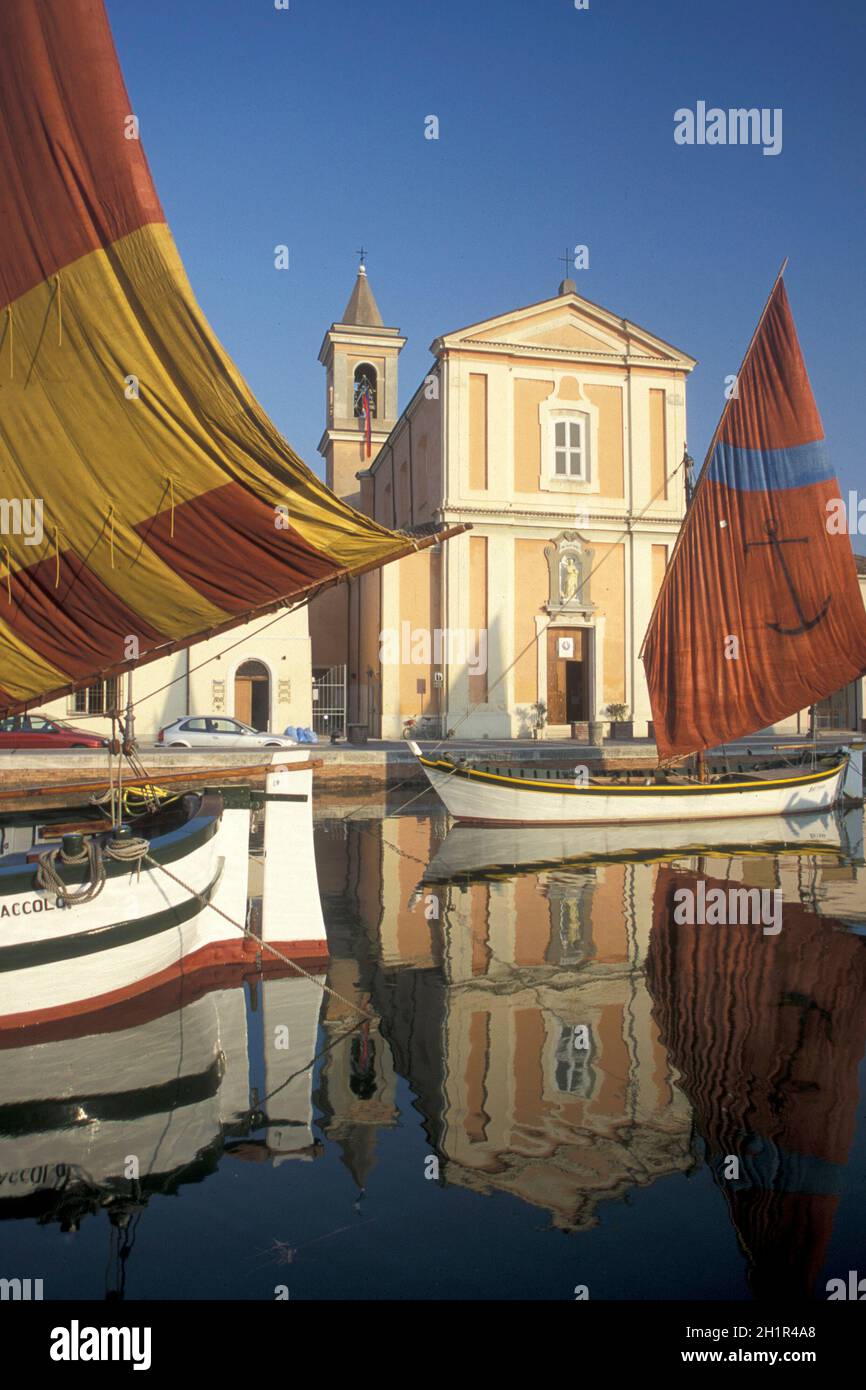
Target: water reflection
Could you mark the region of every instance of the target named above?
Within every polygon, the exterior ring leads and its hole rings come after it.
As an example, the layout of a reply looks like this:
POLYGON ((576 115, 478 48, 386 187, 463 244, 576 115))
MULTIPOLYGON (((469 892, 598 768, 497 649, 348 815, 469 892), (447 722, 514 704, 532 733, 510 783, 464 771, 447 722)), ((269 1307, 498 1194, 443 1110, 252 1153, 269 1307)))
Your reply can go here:
POLYGON ((421 816, 348 827, 351 880, 342 886, 359 908, 349 973, 358 972, 362 997, 373 1002, 400 1074, 408 1078, 447 1182, 481 1193, 506 1192, 547 1211, 555 1228, 580 1231, 596 1223, 600 1204, 660 1178, 709 1164, 727 1203, 756 1295, 808 1294, 822 1265, 852 1140, 858 1096, 857 1069, 866 1041, 862 812, 841 820, 831 815, 700 827, 699 841, 668 828, 586 831, 453 828, 421 816), (709 885, 772 888, 782 894, 782 929, 773 937, 753 925, 675 927, 672 915, 673 884, 695 886, 699 876, 709 885), (727 1156, 738 1159, 739 1176, 724 1177, 727 1156))
MULTIPOLYGON (((327 1159, 337 1157, 358 1204, 375 1188, 386 1207, 411 1216, 420 1124, 425 1154, 437 1158, 440 1189, 481 1201, 500 1193, 582 1242, 604 1219, 605 1205, 670 1180, 678 1202, 689 1202, 682 1178, 710 1174, 719 1222, 730 1221, 754 1297, 809 1296, 825 1263, 840 1199, 854 1185, 849 1165, 858 1119, 858 1067, 866 1045, 866 907, 860 811, 843 822, 827 816, 798 820, 780 836, 779 822, 703 828, 694 844, 658 831, 452 830, 434 807, 381 818, 322 818, 317 830, 317 856, 332 958, 326 979, 246 973, 182 982, 174 992, 76 1027, 76 1036, 40 1028, 4 1040, 0 1070, 0 1214, 75 1230, 87 1215, 107 1216, 115 1256, 114 1295, 122 1291, 132 1233, 150 1205, 229 1166, 250 1177, 311 1164, 303 1198, 333 1224, 327 1159), (674 895, 706 887, 771 889, 782 894, 782 929, 769 936, 758 925, 677 925, 674 895), (403 1180, 396 1183, 377 1174, 386 1142, 403 1180)), ((387 1254, 398 1271, 415 1258, 411 1220, 387 1254)))

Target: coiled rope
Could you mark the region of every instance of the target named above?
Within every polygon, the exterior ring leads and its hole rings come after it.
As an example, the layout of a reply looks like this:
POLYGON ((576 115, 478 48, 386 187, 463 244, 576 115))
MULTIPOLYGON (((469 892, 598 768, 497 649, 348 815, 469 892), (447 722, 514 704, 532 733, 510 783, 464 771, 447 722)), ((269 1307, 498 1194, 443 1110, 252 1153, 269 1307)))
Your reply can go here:
POLYGON ((137 866, 139 878, 141 867, 150 849, 149 841, 138 836, 120 840, 112 839, 103 846, 95 837, 91 837, 79 853, 72 855, 59 846, 38 855, 36 877, 37 886, 53 894, 67 907, 86 904, 95 900, 103 890, 107 878, 106 860, 113 860, 137 866), (68 886, 58 872, 58 860, 61 865, 72 867, 88 864, 88 878, 77 891, 68 886))

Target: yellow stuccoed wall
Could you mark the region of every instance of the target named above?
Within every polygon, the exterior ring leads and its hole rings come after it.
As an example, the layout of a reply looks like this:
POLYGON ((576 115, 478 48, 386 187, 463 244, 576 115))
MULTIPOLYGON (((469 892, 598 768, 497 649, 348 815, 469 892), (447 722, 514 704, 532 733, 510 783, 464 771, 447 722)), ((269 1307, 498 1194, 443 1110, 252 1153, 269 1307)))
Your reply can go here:
POLYGON ((624 544, 608 545, 594 542, 593 572, 590 582, 591 601, 597 606, 597 614, 605 618, 604 651, 604 680, 602 699, 604 704, 625 701, 625 550, 624 544))
POLYGON ((544 381, 517 379, 514 384, 514 487, 516 492, 537 492, 541 465, 541 434, 539 420, 539 405, 553 392, 555 384, 553 380, 544 381))
POLYGON ((599 441, 598 469, 599 473, 599 491, 602 496, 619 499, 624 498, 623 417, 623 389, 618 386, 596 385, 588 384, 585 389, 585 396, 599 411, 598 437, 599 441))
POLYGON ((486 490, 488 482, 488 430, 487 375, 479 373, 472 373, 469 378, 470 388, 470 429, 469 486, 474 490, 486 490))
POLYGON ((544 554, 545 540, 519 539, 514 542, 515 594, 514 621, 514 647, 516 660, 513 673, 515 705, 533 705, 538 698, 536 631, 535 616, 542 611, 541 606, 546 592, 548 569, 544 554))
POLYGON ((649 393, 650 421, 650 484, 652 496, 663 499, 667 497, 667 488, 665 464, 667 453, 667 438, 665 408, 665 394, 663 390, 650 388, 649 393))

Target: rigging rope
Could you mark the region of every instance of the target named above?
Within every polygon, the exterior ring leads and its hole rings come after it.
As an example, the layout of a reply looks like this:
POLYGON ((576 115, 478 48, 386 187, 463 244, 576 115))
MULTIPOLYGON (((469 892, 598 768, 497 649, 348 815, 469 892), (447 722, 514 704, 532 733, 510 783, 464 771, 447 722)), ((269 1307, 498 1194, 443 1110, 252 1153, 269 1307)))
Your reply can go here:
POLYGON ((211 901, 164 866, 160 864, 148 853, 142 857, 148 865, 159 870, 186 891, 199 900, 203 907, 209 907, 228 923, 261 948, 267 950, 280 961, 317 986, 324 993, 333 997, 366 1019, 376 1022, 376 1016, 365 1010, 333 988, 317 980, 315 976, 285 955, 277 948, 256 935, 245 925, 237 921, 211 901))

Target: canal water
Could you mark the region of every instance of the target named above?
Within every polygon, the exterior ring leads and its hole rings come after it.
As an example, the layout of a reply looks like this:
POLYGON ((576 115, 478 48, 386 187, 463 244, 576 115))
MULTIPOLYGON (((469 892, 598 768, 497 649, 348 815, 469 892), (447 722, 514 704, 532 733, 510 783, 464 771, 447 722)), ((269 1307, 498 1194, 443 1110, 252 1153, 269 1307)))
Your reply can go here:
POLYGON ((333 960, 326 977, 226 980, 126 1029, 4 1050, 0 1058, 0 1274, 43 1279, 44 1298, 213 1299, 825 1299, 827 1282, 861 1266, 866 1243, 864 1052, 866 1041, 866 899, 862 813, 789 822, 784 835, 759 823, 663 832, 450 829, 437 803, 418 799, 382 814, 320 804, 316 835, 318 869, 333 960))

